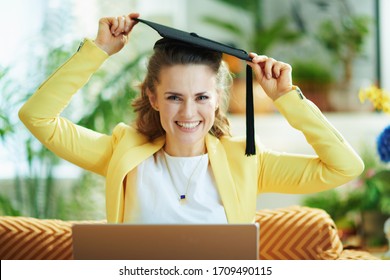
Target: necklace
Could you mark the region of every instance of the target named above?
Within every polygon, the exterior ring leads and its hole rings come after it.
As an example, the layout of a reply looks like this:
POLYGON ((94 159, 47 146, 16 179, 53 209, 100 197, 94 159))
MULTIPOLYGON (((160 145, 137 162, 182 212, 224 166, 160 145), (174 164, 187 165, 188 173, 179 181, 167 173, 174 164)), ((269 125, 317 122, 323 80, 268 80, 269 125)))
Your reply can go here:
POLYGON ((163 156, 166 167, 167 165, 168 172, 174 187, 179 197, 179 200, 180 204, 185 204, 187 200, 187 195, 188 191, 191 181, 192 178, 199 166, 204 156, 204 154, 201 156, 199 160, 191 174, 189 178, 185 189, 185 193, 183 194, 180 193, 177 187, 174 182, 172 174, 168 163, 166 158, 166 154, 164 150, 163 152, 163 156))

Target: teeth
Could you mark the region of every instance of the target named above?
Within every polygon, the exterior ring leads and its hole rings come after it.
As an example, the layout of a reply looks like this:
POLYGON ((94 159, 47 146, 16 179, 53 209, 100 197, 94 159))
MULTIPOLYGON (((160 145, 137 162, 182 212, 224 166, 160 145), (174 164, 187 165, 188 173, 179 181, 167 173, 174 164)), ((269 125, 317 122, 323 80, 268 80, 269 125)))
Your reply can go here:
POLYGON ((177 122, 178 125, 182 127, 187 129, 191 129, 194 128, 200 124, 200 121, 196 121, 198 122, 177 122))

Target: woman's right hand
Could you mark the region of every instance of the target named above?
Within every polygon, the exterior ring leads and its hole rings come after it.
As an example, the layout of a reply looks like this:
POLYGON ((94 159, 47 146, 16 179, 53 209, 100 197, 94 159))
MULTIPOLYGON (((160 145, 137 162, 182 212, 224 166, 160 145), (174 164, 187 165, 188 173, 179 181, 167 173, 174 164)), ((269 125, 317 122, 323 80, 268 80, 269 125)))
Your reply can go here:
POLYGON ((112 55, 118 52, 125 46, 128 41, 129 34, 134 26, 139 22, 133 19, 139 18, 139 13, 132 13, 126 16, 112 17, 107 17, 99 19, 99 26, 97 36, 94 41, 96 45, 106 52, 108 55, 112 55))

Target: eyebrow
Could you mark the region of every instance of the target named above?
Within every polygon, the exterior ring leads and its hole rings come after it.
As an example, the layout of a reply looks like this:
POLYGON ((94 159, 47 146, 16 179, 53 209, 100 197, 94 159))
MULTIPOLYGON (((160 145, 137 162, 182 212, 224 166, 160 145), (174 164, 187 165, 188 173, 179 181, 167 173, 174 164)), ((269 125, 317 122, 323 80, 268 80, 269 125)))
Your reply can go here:
MULTIPOLYGON (((183 94, 175 92, 168 92, 170 91, 166 92, 165 91, 164 95, 172 95, 183 96, 183 94)), ((206 91, 203 92, 200 92, 195 94, 195 96, 199 96, 210 93, 206 91)))

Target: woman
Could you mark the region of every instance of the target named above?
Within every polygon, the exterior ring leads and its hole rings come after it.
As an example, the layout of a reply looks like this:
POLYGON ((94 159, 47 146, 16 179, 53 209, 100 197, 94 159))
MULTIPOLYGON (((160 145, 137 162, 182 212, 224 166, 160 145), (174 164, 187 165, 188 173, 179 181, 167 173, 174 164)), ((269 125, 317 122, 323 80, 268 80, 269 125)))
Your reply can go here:
POLYGON ((223 103, 227 80, 226 70, 221 62, 221 54, 165 39, 157 42, 149 64, 141 95, 133 104, 138 115, 134 125, 118 124, 111 135, 104 135, 76 125, 59 116, 77 90, 81 88, 106 59, 123 48, 139 14, 134 13, 127 16, 103 18, 99 22, 98 34, 94 41, 86 40, 79 51, 45 81, 20 110, 19 115, 22 121, 39 140, 57 155, 81 167, 106 177, 106 206, 108 222, 151 223, 248 223, 253 221, 257 195, 265 192, 288 193, 309 193, 321 191, 341 185, 358 176, 364 168, 362 161, 340 134, 328 123, 319 110, 292 85, 291 68, 288 64, 251 53, 252 61, 248 63, 253 69, 257 81, 278 109, 294 128, 301 130, 316 152, 317 156, 283 154, 267 150, 257 143, 257 156, 245 157, 245 139, 231 137, 223 103))

